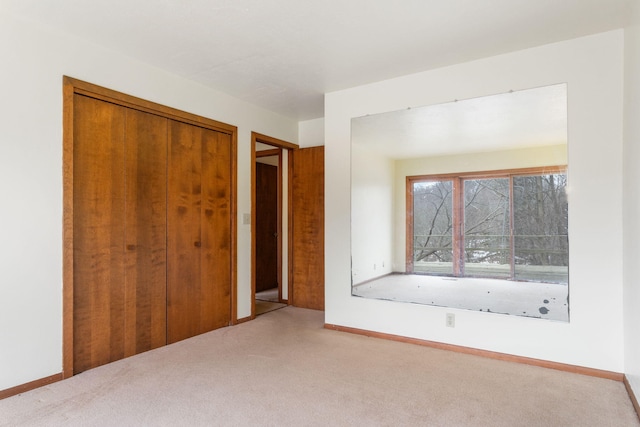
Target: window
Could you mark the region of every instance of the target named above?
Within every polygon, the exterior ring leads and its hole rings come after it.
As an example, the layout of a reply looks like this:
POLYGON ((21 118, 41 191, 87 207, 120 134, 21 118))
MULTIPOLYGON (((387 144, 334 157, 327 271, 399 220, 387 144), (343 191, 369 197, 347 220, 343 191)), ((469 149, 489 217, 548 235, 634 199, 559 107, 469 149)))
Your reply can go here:
POLYGON ((407 177, 407 272, 462 277, 480 277, 568 284, 568 206, 566 194, 566 167, 541 168, 453 175, 407 177))

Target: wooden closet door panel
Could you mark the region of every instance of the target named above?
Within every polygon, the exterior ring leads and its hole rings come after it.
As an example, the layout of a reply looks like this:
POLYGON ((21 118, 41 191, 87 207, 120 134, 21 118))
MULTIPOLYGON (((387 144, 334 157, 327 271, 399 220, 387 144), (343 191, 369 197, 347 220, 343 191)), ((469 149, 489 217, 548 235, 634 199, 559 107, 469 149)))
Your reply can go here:
POLYGON ((169 141, 167 228, 167 251, 168 272, 167 295, 167 342, 172 343, 200 333, 201 265, 201 258, 200 254, 202 245, 200 228, 201 218, 201 128, 170 120, 169 141))
POLYGON ((231 136, 214 131, 178 122, 171 121, 169 142, 168 227, 167 341, 171 343, 227 325, 230 321, 231 265, 231 239, 230 226, 231 204, 231 136))
POLYGON ((121 358, 124 354, 124 280, 123 256, 124 238, 124 131, 125 114, 123 108, 80 95, 74 95, 74 226, 74 251, 73 255, 74 269, 74 320, 74 374, 121 358))
POLYGON ((230 135, 210 130, 202 129, 202 209, 201 224, 202 242, 201 261, 202 299, 200 308, 201 320, 201 333, 221 327, 229 325, 231 317, 231 234, 230 227, 231 205, 231 144, 230 135))
POLYGON ((292 227, 293 243, 292 269, 293 289, 293 305, 299 307, 324 310, 324 147, 312 147, 293 151, 292 227))
POLYGON ((126 207, 125 212, 125 290, 126 311, 125 322, 125 357, 165 345, 166 340, 166 230, 167 164, 167 143, 168 119, 131 109, 126 109, 125 152, 126 163, 125 180, 126 207))

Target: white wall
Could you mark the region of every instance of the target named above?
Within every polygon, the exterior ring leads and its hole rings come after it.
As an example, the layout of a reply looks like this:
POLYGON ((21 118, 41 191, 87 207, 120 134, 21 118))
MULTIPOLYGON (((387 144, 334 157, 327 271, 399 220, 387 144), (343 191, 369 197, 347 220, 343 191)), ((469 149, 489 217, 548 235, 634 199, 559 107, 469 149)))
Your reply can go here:
POLYGON ((242 225, 241 215, 250 212, 250 132, 255 131, 295 143, 298 139, 298 127, 296 122, 108 50, 81 40, 20 19, 3 12, 0 16, 0 51, 2 58, 0 69, 0 118, 0 194, 2 201, 0 212, 0 377, 0 390, 61 372, 62 362, 62 76, 66 75, 179 109, 238 126, 238 318, 250 316, 250 225, 242 225))
POLYGON ((353 169, 351 176, 351 231, 352 235, 351 246, 353 284, 359 284, 365 281, 388 274, 392 271, 393 225, 394 175, 394 160, 368 149, 363 144, 353 144, 351 152, 352 160, 360 166, 353 169))
POLYGON ((548 166, 567 165, 567 148, 565 144, 550 146, 536 147, 488 152, 484 152, 410 159, 395 160, 394 194, 395 198, 393 203, 395 220, 394 227, 394 243, 393 254, 394 272, 406 272, 406 177, 409 176, 488 171, 548 166))
POLYGON ((323 117, 318 119, 315 119, 299 122, 299 146, 302 148, 320 146, 324 145, 324 121, 323 117))
POLYGON ((631 25, 625 29, 625 59, 624 166, 624 244, 624 298, 625 372, 636 396, 640 398, 640 335, 638 331, 640 324, 640 188, 640 116, 640 2, 636 1, 633 4, 633 12, 630 19, 631 25))
POLYGON ((622 158, 623 30, 610 32, 484 59, 327 94, 325 98, 325 159, 328 166, 325 176, 325 221, 326 228, 325 279, 326 323, 334 324, 447 343, 618 372, 623 372, 622 289, 622 158), (528 318, 350 297, 349 237, 350 163, 350 118, 365 115, 552 84, 568 83, 568 119, 570 186, 569 201, 571 323, 566 323, 528 318), (456 328, 445 328, 445 312, 456 312, 456 328))

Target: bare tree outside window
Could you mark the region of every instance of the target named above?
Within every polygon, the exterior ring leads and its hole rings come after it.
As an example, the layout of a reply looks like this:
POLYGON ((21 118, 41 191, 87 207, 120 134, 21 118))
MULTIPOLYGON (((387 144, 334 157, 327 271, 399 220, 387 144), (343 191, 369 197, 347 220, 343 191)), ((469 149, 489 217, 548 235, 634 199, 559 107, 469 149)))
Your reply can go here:
POLYGON ((554 173, 500 174, 494 177, 467 178, 463 176, 442 179, 430 178, 411 178, 413 229, 413 272, 431 274, 497 278, 567 284, 568 280, 568 204, 566 194, 566 173, 554 173), (460 218, 456 218, 454 207, 456 198, 461 199, 460 218), (461 221, 462 225, 456 228, 457 221, 461 221), (455 271, 456 261, 460 268, 455 271))
POLYGON ((568 247, 568 203, 566 195, 566 174, 550 174, 546 175, 522 176, 513 178, 514 208, 515 278, 521 280, 532 280, 559 283, 568 283, 569 252, 568 247))
POLYGON ((452 264, 453 256, 453 244, 452 240, 453 234, 453 181, 429 181, 417 182, 413 184, 414 226, 414 264, 417 271, 436 274, 453 274, 452 264))
POLYGON ((464 271, 466 276, 510 278, 511 274, 510 203, 509 178, 493 178, 491 179, 470 179, 464 180, 464 271))

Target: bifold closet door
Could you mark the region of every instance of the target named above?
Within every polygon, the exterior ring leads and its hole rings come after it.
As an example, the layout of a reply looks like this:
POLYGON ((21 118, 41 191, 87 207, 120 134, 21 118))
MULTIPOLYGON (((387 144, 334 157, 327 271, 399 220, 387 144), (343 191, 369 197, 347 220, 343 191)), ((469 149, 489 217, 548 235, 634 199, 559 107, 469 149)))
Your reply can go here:
POLYGON ((230 135, 175 121, 170 121, 169 141, 168 218, 168 240, 167 341, 171 343, 215 329, 229 324, 231 315, 230 299, 231 285, 231 164, 230 135))
POLYGON ((166 187, 167 119, 76 94, 74 98, 73 255, 74 269, 73 294, 74 374, 166 343, 166 187))
POLYGON ((127 108, 125 138, 125 339, 125 357, 166 345, 166 293, 167 271, 166 232, 167 194, 167 161, 168 119, 127 108))
POLYGON ((76 94, 74 101, 74 208, 74 254, 74 374, 124 357, 124 203, 124 134, 125 112, 124 108, 76 94))

